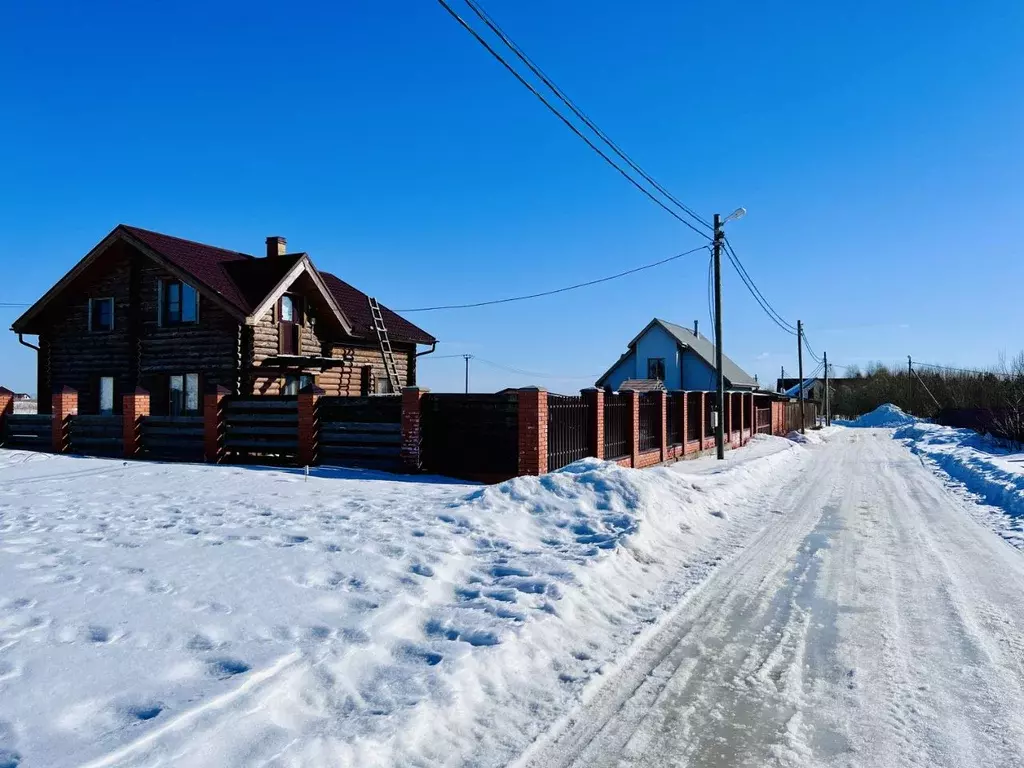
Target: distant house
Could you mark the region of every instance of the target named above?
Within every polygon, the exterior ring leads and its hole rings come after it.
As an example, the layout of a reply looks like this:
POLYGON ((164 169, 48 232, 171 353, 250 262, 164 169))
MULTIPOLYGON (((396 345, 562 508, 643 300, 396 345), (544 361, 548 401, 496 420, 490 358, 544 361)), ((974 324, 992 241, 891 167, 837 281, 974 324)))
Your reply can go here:
POLYGON ((65 385, 77 389, 82 413, 119 413, 123 394, 142 387, 150 391, 153 415, 199 413, 201 392, 217 384, 238 395, 291 394, 314 382, 330 395, 364 395, 391 392, 390 367, 400 387, 416 384, 416 346, 436 343, 430 334, 385 307, 380 307, 396 365, 387 365, 368 296, 330 273, 318 270, 306 253, 287 254, 284 237, 268 237, 263 258, 119 224, 11 326, 15 333, 38 335, 37 376, 41 412, 49 412, 49 391, 65 385))
MULTIPOLYGON (((715 370, 715 346, 707 338, 693 330, 655 318, 629 343, 627 350, 595 384, 611 392, 626 388, 650 389, 652 382, 659 382, 667 390, 714 390, 717 386, 715 370)), ((727 357, 723 357, 723 371, 726 389, 751 391, 758 388, 758 382, 727 357)))

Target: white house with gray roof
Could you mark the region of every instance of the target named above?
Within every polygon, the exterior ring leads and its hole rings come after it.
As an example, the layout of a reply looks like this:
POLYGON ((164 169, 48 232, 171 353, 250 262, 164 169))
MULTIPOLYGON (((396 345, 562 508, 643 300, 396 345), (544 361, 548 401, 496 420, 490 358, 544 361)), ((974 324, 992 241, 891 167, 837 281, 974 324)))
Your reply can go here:
MULTIPOLYGON (((699 390, 708 391, 716 389, 715 366, 715 346, 706 337, 691 329, 655 318, 628 344, 627 350, 597 382, 596 386, 613 391, 623 388, 623 384, 630 381, 634 388, 637 380, 660 380, 667 390, 699 390)), ((758 388, 758 382, 727 357, 723 357, 723 369, 726 390, 749 391, 758 388)))

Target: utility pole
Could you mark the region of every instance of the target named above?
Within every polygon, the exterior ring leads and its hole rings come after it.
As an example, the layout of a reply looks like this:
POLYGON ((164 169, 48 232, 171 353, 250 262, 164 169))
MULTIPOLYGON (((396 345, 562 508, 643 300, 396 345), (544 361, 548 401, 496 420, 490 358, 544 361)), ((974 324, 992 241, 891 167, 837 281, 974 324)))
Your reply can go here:
POLYGON ((465 361, 465 393, 468 394, 469 392, 469 362, 473 355, 469 354, 463 354, 465 361))
POLYGON ((715 318, 717 414, 715 431, 716 437, 716 451, 718 460, 724 460, 725 447, 724 424, 724 401, 725 395, 723 365, 722 295, 721 268, 721 251, 724 234, 720 215, 716 213, 713 220, 714 233, 713 238, 714 284, 715 318))
POLYGON ((802 323, 799 319, 797 323, 798 347, 799 391, 799 397, 801 417, 801 434, 806 434, 805 425, 806 420, 805 413, 804 378, 802 355, 802 323))
POLYGON ((909 389, 908 410, 909 414, 913 412, 913 394, 914 393, 912 359, 908 354, 908 383, 909 389))
POLYGON ((830 426, 830 405, 829 382, 829 370, 827 358, 827 351, 823 351, 824 379, 825 389, 824 394, 825 426, 830 426))

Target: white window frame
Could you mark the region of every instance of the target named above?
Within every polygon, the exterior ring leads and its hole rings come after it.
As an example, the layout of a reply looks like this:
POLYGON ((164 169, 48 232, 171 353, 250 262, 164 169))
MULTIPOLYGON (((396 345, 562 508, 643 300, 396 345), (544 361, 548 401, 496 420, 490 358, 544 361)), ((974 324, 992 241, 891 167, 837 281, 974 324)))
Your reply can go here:
POLYGON ((198 373, 168 374, 167 386, 168 390, 168 414, 174 416, 194 415, 201 412, 199 385, 200 378, 198 373), (176 390, 181 392, 180 399, 180 406, 175 413, 174 393, 176 390), (194 395, 194 408, 189 408, 190 392, 194 395), (179 381, 180 387, 174 388, 175 379, 179 381))
POLYGON ((104 333, 113 331, 115 327, 115 306, 114 297, 103 297, 89 298, 87 310, 87 328, 88 332, 104 333), (110 327, 107 329, 93 329, 93 310, 94 302, 108 301, 109 300, 111 308, 110 319, 111 317, 110 327))

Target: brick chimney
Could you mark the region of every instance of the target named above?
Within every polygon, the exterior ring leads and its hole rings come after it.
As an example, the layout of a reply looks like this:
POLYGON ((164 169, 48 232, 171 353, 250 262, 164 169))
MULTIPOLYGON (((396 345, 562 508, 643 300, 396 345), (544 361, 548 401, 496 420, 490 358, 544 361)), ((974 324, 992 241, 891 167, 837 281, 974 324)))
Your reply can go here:
POLYGON ((276 256, 286 255, 286 238, 278 236, 271 236, 266 238, 266 255, 268 258, 276 256))

